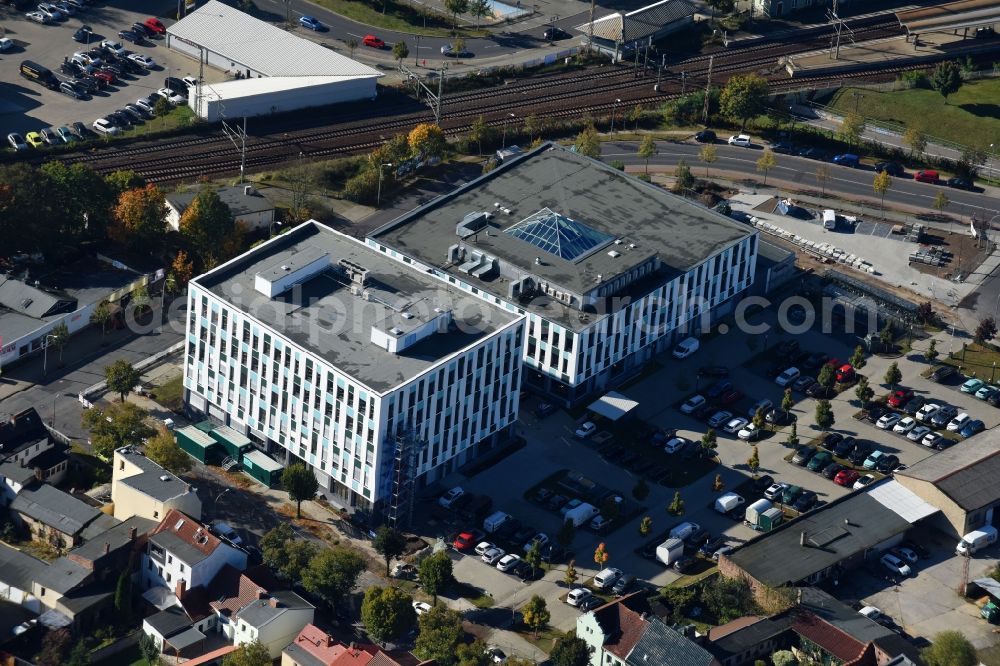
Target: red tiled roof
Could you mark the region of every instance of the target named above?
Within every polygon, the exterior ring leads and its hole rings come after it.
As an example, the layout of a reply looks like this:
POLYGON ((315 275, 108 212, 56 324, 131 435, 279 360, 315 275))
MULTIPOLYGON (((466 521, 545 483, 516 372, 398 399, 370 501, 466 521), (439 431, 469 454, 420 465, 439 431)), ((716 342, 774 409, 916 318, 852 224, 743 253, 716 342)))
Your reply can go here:
POLYGON ((336 659, 346 652, 349 648, 335 640, 331 636, 314 625, 308 623, 299 633, 292 643, 298 647, 325 664, 333 664, 336 659))
POLYGON ((213 663, 220 658, 238 649, 236 645, 229 645, 212 651, 200 656, 184 662, 185 666, 198 666, 201 664, 213 663))
POLYGON ((816 644, 832 655, 845 662, 850 662, 860 656, 866 645, 844 632, 811 613, 802 613, 792 624, 792 630, 816 644))
POLYGON ((377 647, 373 645, 367 645, 360 647, 349 647, 333 661, 329 662, 329 666, 367 666, 373 659, 378 651, 377 647))
POLYGON ((209 586, 207 594, 211 608, 217 612, 226 615, 231 615, 258 598, 258 591, 266 593, 274 590, 277 586, 277 582, 267 567, 260 565, 250 568, 243 572, 228 564, 220 570, 209 586))
POLYGON ((648 603, 640 591, 619 599, 593 610, 595 617, 608 637, 604 644, 604 649, 617 656, 624 661, 641 637, 648 625, 648 621, 644 617, 649 611, 648 603))
POLYGON ((175 509, 171 509, 166 515, 159 525, 150 532, 150 537, 163 533, 170 533, 207 556, 211 554, 221 543, 220 539, 210 533, 208 529, 198 521, 175 509))

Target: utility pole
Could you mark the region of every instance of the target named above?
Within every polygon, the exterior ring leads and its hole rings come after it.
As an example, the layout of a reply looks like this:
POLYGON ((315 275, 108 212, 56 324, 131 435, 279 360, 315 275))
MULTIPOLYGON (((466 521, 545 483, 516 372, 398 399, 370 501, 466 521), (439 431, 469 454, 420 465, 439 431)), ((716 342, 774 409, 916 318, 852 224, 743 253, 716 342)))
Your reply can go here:
POLYGON ((593 37, 595 14, 595 6, 596 0, 591 0, 589 16, 588 35, 588 50, 593 52, 593 37))
POLYGON ((657 82, 654 90, 658 92, 660 89, 660 84, 663 70, 665 67, 665 62, 666 54, 662 54, 661 60, 661 64, 658 70, 657 82))
POLYGON ((222 120, 222 129, 227 138, 232 142, 234 146, 240 153, 240 184, 244 184, 245 168, 246 146, 246 119, 244 116, 242 127, 236 126, 231 126, 222 120))
POLYGON ((400 61, 399 70, 413 81, 416 95, 418 100, 420 99, 420 91, 422 89, 427 98, 427 103, 434 114, 435 118, 435 122, 439 123, 441 118, 442 111, 443 87, 443 82, 446 70, 443 68, 439 70, 438 85, 438 89, 436 94, 424 83, 419 74, 411 70, 400 61))
POLYGON ((708 122, 710 94, 711 80, 714 62, 714 56, 710 56, 709 65, 707 76, 705 95, 703 110, 703 123, 707 125, 708 122))

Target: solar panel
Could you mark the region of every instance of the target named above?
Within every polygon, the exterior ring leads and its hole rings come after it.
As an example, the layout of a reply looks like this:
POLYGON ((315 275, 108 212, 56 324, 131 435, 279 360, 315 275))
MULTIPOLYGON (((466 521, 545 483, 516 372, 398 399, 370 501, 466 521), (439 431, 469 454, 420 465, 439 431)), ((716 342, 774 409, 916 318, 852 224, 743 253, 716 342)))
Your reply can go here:
POLYGON ((614 237, 595 230, 583 224, 556 213, 548 208, 544 208, 503 231, 547 253, 572 262, 577 261, 597 249, 611 242, 614 237))

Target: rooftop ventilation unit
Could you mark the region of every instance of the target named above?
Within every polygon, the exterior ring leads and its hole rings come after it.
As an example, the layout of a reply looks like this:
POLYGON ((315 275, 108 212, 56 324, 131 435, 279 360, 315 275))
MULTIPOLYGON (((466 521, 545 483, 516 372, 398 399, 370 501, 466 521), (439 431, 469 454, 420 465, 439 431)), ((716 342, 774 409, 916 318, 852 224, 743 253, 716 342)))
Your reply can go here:
POLYGON ((412 319, 414 315, 412 313, 408 312, 404 312, 402 313, 401 314, 402 318, 407 319, 407 320, 412 319))
POLYGON ((396 327, 393 327, 389 329, 389 333, 390 333, 395 336, 400 336, 403 332, 402 330, 396 327))
POLYGON ((621 253, 615 250, 611 250, 607 253, 609 257, 616 258, 621 257, 621 253))
POLYGON ((308 280, 329 267, 330 261, 328 253, 315 247, 308 247, 297 252, 283 253, 283 256, 270 267, 255 274, 254 289, 269 298, 275 298, 289 289, 294 285, 308 280))
POLYGON ((364 285, 369 271, 364 267, 359 264, 348 259, 339 259, 338 264, 344 271, 350 281, 355 284, 364 285))
POLYGON ((467 238, 486 228, 488 222, 489 214, 483 211, 467 213, 462 220, 456 225, 456 234, 463 239, 467 238))

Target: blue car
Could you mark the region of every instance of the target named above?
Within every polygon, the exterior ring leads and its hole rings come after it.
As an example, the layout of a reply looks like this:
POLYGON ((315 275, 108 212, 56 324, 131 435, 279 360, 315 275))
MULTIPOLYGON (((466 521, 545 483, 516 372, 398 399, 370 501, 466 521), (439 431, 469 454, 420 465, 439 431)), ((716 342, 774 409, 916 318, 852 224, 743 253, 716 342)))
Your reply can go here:
POLYGON ((311 30, 315 31, 319 31, 323 30, 323 26, 321 22, 313 17, 304 15, 300 17, 299 21, 300 25, 311 30))
POLYGON ((848 154, 843 154, 837 155, 833 158, 833 162, 840 165, 851 167, 858 167, 860 163, 860 157, 854 154, 846 153, 848 154))
POLYGON ((962 437, 967 438, 972 436, 984 430, 985 428, 984 422, 980 420, 973 420, 964 427, 960 432, 962 437))

